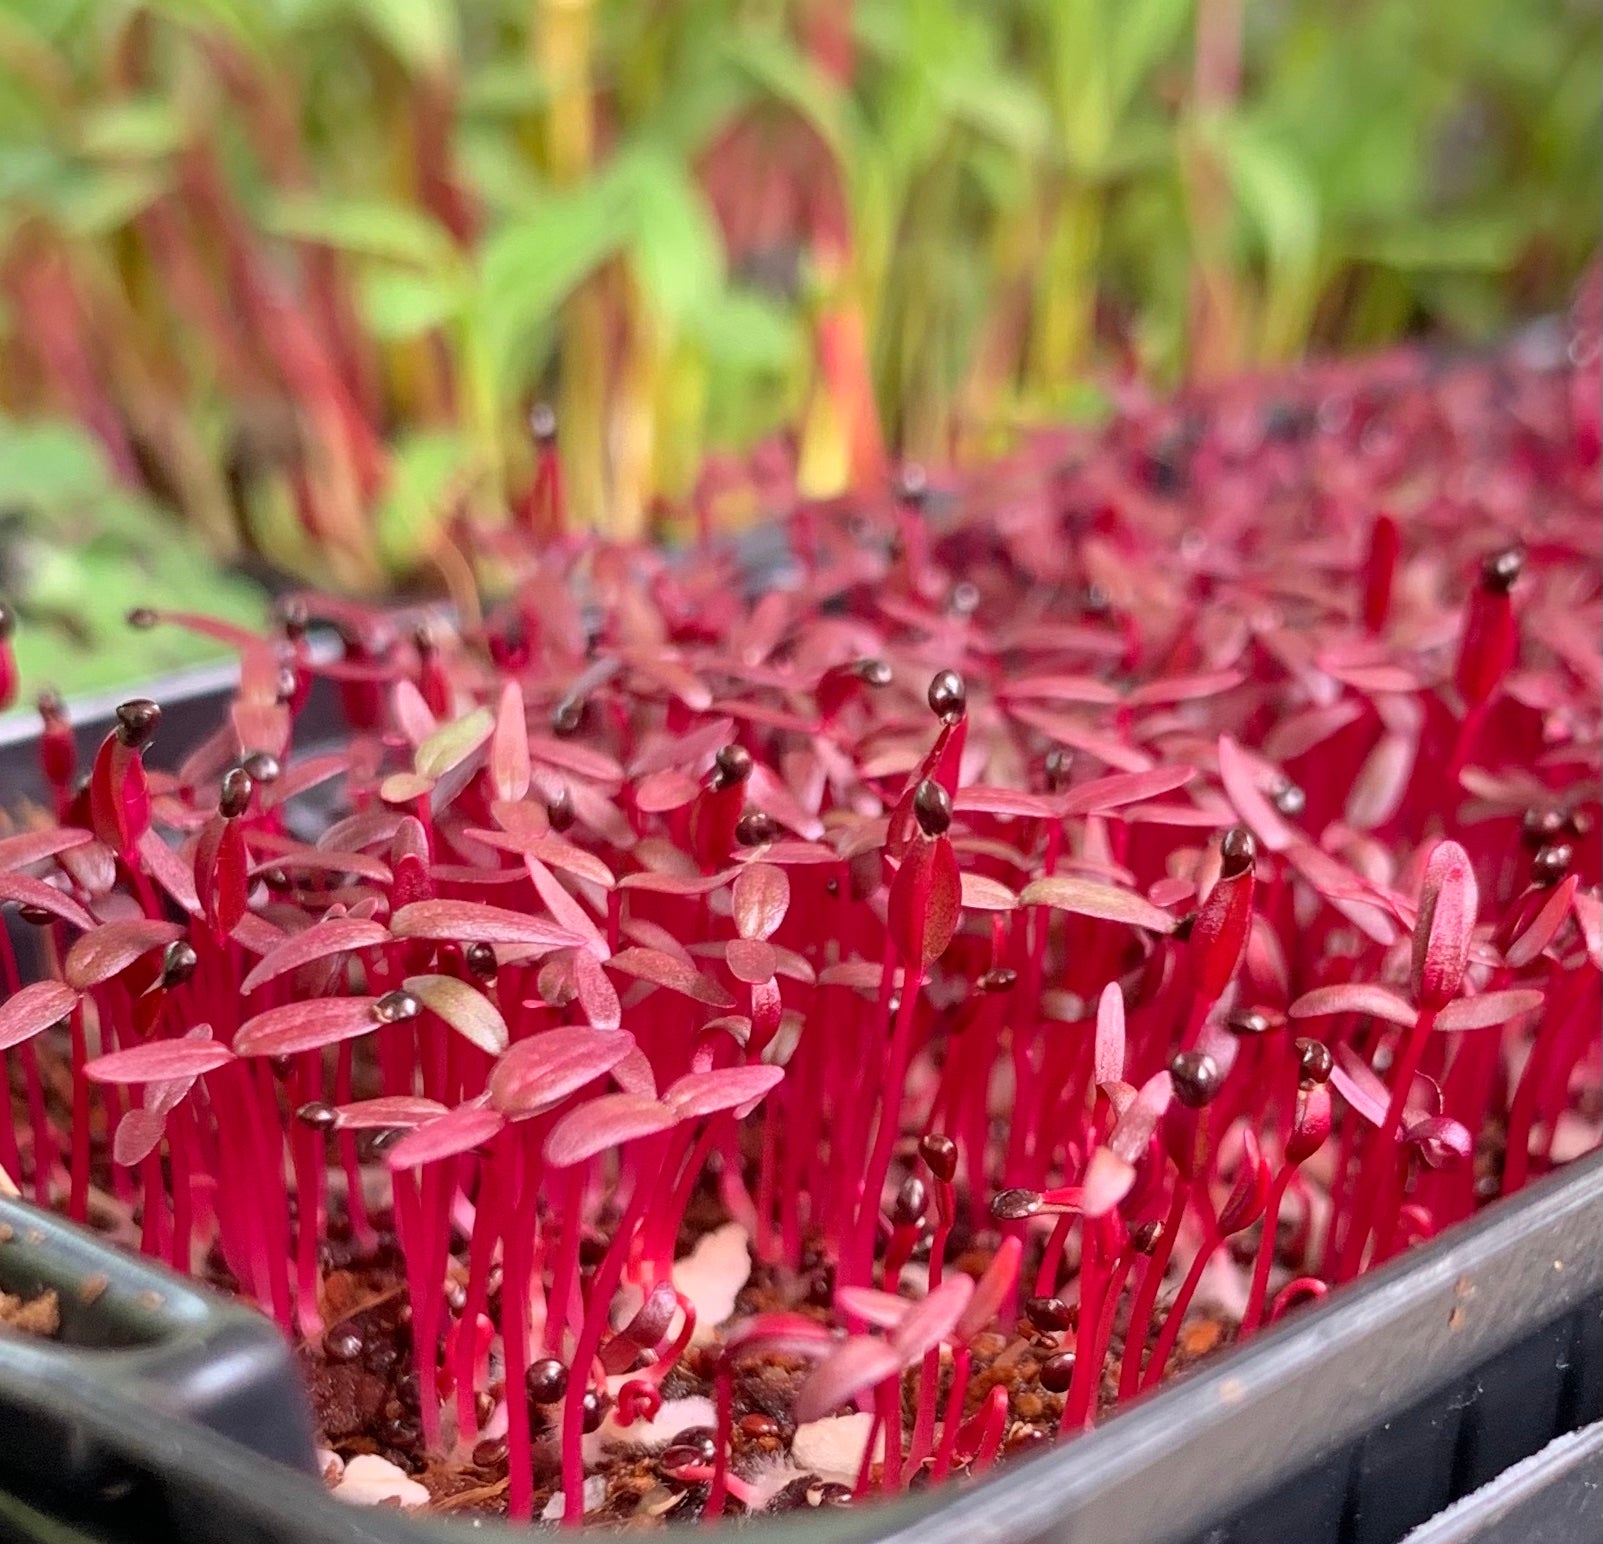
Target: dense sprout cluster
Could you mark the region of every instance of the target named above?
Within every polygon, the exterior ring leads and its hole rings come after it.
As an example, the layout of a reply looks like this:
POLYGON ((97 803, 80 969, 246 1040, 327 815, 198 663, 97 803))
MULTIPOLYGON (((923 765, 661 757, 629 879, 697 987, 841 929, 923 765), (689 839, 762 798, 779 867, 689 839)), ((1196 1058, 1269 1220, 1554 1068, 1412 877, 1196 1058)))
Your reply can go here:
MULTIPOLYGON (((743 554, 712 547, 680 557, 553 532, 538 549, 488 533, 476 544, 507 583, 469 622, 408 633, 379 612, 303 597, 272 638, 235 634, 243 679, 228 720, 171 773, 144 765, 159 709, 130 701, 81 782, 60 708, 50 705, 41 749, 59 809, 0 841, 0 894, 39 926, 53 970, 0 1005, 21 1117, 0 1130, 0 1162, 48 1205, 135 1222, 146 1251, 221 1276, 313 1343, 330 1327, 323 1244, 334 1219, 360 1247, 392 1229, 403 1265, 422 1449, 478 1454, 492 1438, 510 1514, 582 1516, 607 1453, 652 1446, 667 1502, 694 1491, 703 1515, 763 1507, 799 1476, 839 1498, 987 1468, 1041 1412, 1065 1437, 1166 1374, 1198 1314, 1236 1338, 1445 1228, 1598 1140, 1600 538, 1595 336, 1577 328, 1563 362, 1517 353, 1443 366, 1409 352, 1163 403, 1130 395, 1106 430, 1053 435, 982 475, 795 509, 756 593, 743 554), (737 1405, 756 1365, 788 1375, 775 1410, 737 1405), (320 679, 343 705, 336 736, 305 705, 320 679)), ((146 613, 139 625, 211 625, 146 613)))

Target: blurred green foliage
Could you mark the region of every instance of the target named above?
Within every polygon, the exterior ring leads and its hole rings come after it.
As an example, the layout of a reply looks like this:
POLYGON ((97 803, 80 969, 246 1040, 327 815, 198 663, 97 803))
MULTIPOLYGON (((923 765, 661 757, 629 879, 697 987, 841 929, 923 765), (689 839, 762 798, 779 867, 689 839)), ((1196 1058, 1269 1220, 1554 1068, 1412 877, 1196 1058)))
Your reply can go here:
POLYGON ((1561 301, 1598 239, 1600 14, 1594 0, 206 0, 0 0, 0 409, 20 418, 76 418, 101 445, 112 478, 180 510, 220 557, 255 547, 281 566, 361 589, 428 565, 453 509, 502 510, 531 475, 525 413, 537 398, 557 403, 568 495, 576 515, 631 534, 685 513, 706 456, 782 435, 808 491, 878 474, 885 452, 944 460, 994 446, 1022 427, 1074 410, 1096 370, 1135 367, 1167 382, 1378 342, 1423 328, 1475 339, 1561 301))

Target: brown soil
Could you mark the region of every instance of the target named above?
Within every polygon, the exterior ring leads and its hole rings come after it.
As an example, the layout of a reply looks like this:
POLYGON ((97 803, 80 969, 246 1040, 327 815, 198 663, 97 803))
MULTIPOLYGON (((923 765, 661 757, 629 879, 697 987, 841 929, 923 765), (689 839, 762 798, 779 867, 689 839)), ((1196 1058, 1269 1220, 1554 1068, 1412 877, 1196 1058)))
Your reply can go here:
POLYGON ((29 1299, 0 1291, 0 1331, 52 1339, 59 1335, 61 1326, 60 1306, 57 1294, 53 1289, 44 1291, 29 1299))

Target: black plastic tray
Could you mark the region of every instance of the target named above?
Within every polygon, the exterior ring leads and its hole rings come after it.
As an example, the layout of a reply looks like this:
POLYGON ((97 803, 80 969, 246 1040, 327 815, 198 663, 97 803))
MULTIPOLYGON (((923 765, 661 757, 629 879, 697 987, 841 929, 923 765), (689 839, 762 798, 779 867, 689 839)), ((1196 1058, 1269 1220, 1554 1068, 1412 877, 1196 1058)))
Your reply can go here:
MULTIPOLYGON (((1390 1544, 1561 1436, 1603 1419, 1603 1155, 1592 1156, 1229 1353, 1119 1414, 1093 1433, 968 1491, 949 1489, 891 1506, 764 1523, 766 1544, 975 1544, 990 1540, 1087 1544, 1390 1544)), ((500 1529, 415 1521, 387 1511, 355 1512, 282 1463, 310 1464, 305 1405, 272 1328, 245 1309, 211 1302, 185 1284, 19 1207, 57 1253, 16 1234, 0 1248, 0 1283, 45 1278, 71 1291, 75 1274, 148 1284, 98 1299, 123 1327, 102 1333, 80 1320, 78 1349, 0 1341, 0 1482, 0 1540, 346 1541, 433 1544, 500 1529), (139 1293, 164 1293, 165 1318, 139 1317, 139 1293), (238 1347, 257 1359, 246 1376, 238 1347)), ((228 691, 227 674, 198 673, 149 689, 167 708, 159 760, 174 755, 212 722, 228 691)), ((0 793, 8 802, 29 787, 35 751, 25 720, 0 721, 0 793)), ((1514 1506, 1575 1482, 1573 1469, 1558 1463, 1532 1470, 1514 1506)), ((89 744, 106 731, 112 699, 73 714, 89 744)))

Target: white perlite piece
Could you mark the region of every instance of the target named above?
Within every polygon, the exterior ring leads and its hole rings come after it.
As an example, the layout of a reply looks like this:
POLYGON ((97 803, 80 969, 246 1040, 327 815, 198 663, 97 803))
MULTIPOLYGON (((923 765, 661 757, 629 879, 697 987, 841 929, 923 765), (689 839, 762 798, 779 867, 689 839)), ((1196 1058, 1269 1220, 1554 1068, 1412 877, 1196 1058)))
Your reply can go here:
MULTIPOLYGON (((873 1416, 865 1411, 845 1415, 828 1417, 798 1426, 791 1448, 791 1461, 799 1470, 815 1473, 825 1480, 852 1484, 856 1481, 874 1422, 873 1416)), ((875 1443, 875 1459, 883 1458, 884 1436, 882 1431, 875 1443)))
MULTIPOLYGON (((582 1492, 584 1513, 589 1513, 602 1505, 606 1497, 606 1480, 600 1476, 592 1476, 585 1480, 582 1492)), ((559 1490, 550 1497, 541 1515, 541 1521, 554 1522, 562 1520, 565 1504, 565 1493, 559 1490)))
POLYGON ((338 1484, 334 1486, 332 1494, 342 1500, 357 1505, 371 1506, 394 1500, 406 1509, 425 1506, 430 1500, 429 1491, 393 1463, 377 1455, 358 1455, 349 1460, 338 1484))
POLYGON ((583 1455, 586 1465, 596 1463, 604 1450, 624 1448, 655 1452, 667 1447, 681 1431, 698 1426, 714 1427, 717 1420, 716 1410, 711 1400, 701 1396, 691 1396, 683 1399, 665 1401, 653 1421, 637 1420, 626 1427, 617 1424, 614 1406, 596 1432, 584 1437, 583 1455))
POLYGON ((697 1321, 692 1343, 699 1346, 713 1340, 715 1329, 733 1315, 736 1299, 751 1275, 751 1261, 748 1235, 740 1223, 730 1222, 702 1237, 689 1255, 673 1264, 672 1284, 695 1308, 697 1321))

